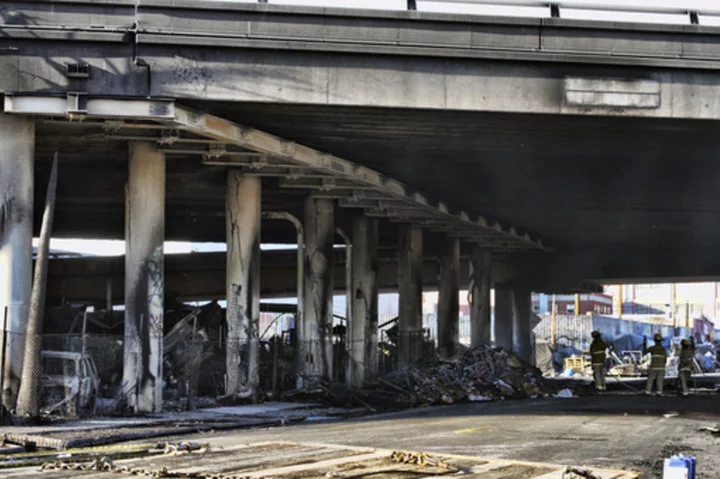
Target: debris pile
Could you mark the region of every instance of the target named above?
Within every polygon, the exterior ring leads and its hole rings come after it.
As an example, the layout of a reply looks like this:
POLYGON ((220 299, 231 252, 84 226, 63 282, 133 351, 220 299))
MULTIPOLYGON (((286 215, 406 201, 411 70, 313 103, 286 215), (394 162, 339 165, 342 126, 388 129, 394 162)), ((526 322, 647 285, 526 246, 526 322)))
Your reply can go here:
POLYGON ((524 398, 542 396, 551 392, 543 382, 540 370, 523 361, 506 349, 485 346, 469 349, 457 357, 422 366, 410 366, 391 373, 380 380, 381 384, 392 389, 399 395, 398 402, 405 402, 410 405, 445 403, 449 404, 462 400, 480 401, 507 398, 524 398))

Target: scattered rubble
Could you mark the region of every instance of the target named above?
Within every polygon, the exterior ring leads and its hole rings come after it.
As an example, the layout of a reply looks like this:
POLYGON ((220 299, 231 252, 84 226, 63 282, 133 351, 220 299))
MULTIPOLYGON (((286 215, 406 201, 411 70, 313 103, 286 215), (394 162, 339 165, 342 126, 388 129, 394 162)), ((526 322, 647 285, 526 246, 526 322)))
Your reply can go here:
POLYGON ((709 432, 714 436, 720 436, 720 425, 718 425, 713 427, 709 426, 707 427, 703 427, 698 430, 701 432, 709 432))
POLYGON ((575 397, 575 396, 571 390, 566 388, 567 389, 563 389, 556 394, 555 397, 560 398, 571 398, 575 397))
POLYGON ((600 479, 600 477, 594 474, 589 470, 585 469, 581 469, 568 466, 563 472, 562 477, 564 479, 600 479))
POLYGON ((393 393, 397 402, 409 405, 452 403, 463 400, 480 401, 509 398, 528 398, 545 396, 554 392, 551 387, 543 382, 541 371, 520 359, 512 353, 504 349, 485 346, 468 349, 457 357, 445 360, 440 360, 424 366, 414 366, 406 367, 389 374, 380 380, 385 393, 393 393))

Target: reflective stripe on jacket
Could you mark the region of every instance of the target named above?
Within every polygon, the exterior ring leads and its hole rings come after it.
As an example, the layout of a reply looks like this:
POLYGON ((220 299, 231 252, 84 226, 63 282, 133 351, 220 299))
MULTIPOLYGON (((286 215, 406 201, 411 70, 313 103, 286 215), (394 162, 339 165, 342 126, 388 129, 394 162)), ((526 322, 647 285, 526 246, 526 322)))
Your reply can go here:
POLYGON ((607 347, 605 343, 600 339, 594 339, 590 347, 590 352, 592 356, 592 365, 604 365, 606 360, 606 351, 607 347))
POLYGON ((651 355, 650 370, 665 370, 667 358, 667 350, 661 345, 657 344, 647 349, 647 352, 651 355))
POLYGON ((695 352, 694 348, 690 347, 683 347, 680 352, 679 357, 679 370, 693 371, 694 367, 694 358, 695 352))

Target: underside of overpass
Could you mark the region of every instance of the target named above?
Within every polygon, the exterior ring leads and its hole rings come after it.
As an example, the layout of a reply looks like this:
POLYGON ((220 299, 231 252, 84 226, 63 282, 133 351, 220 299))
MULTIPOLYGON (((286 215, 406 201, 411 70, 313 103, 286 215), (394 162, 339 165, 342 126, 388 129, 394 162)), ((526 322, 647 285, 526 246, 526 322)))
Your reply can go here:
MULTIPOLYGON (((348 291, 349 355, 369 368, 349 375, 358 384, 373 379, 376 347, 378 290, 396 289, 400 295, 398 364, 409 364, 421 358, 421 291, 427 286, 440 288, 438 341, 450 355, 457 344, 458 291, 462 284, 472 290, 473 345, 490 342, 490 287, 497 286, 498 343, 527 356, 529 292, 594 290, 603 279, 621 282, 646 278, 717 278, 719 212, 714 196, 720 176, 716 139, 720 130, 719 30, 695 26, 681 29, 541 20, 466 19, 452 16, 366 13, 246 5, 229 7, 151 0, 136 8, 121 0, 100 9, 89 0, 78 0, 73 8, 48 2, 17 2, 16 8, 0 12, 5 43, 0 58, 0 89, 4 94, 4 112, 0 117, 0 286, 0 305, 9 308, 9 331, 24 335, 30 291, 31 235, 39 234, 53 154, 59 154, 59 172, 54 237, 127 239, 125 261, 50 262, 49 296, 95 300, 106 284, 124 282, 125 314, 125 377, 136 395, 130 402, 140 412, 158 409, 164 297, 227 297, 227 394, 235 399, 257 397, 257 318, 260 296, 297 292, 298 386, 328 378, 333 292, 348 291), (163 240, 227 242, 226 255, 191 258, 164 267, 163 240), (289 254, 260 255, 260 243, 298 242, 299 251, 289 254), (346 243, 348 255, 334 253, 333 245, 346 243)), ((6 369, 5 404, 12 402, 22 360, 6 369)), ((11 357, 18 357, 23 347, 10 344, 11 357)))
MULTIPOLYGON (((348 108, 252 104, 227 106, 208 103, 192 105, 222 117, 247 123, 277 135, 369 167, 412 186, 455 207, 505 224, 518 225, 556 251, 551 255, 527 253, 519 257, 521 263, 541 264, 550 277, 532 278, 531 287, 546 290, 573 290, 582 281, 692 280, 717 278, 719 211, 712 194, 720 180, 718 122, 635 118, 589 117, 348 108), (562 270, 552 266, 563 262, 562 270)), ((61 161, 56 228, 58 237, 122 238, 124 229, 124 186, 127 180, 127 143, 94 126, 39 120, 37 127, 37 185, 46 183, 53 151, 59 148, 61 161)), ((225 167, 204 165, 199 154, 187 154, 188 145, 166 148, 185 152, 168 155, 166 236, 168 240, 224 241, 225 167)), ((263 211, 287 211, 302 217, 302 203, 308 189, 280 187, 282 179, 267 176, 264 181, 263 211)), ((262 237, 266 243, 295 243, 295 230, 288 222, 264 221, 262 237)), ((380 243, 391 248, 397 240, 397 223, 386 221, 380 231, 380 243)), ((347 229, 354 209, 340 209, 337 224, 347 229)), ((426 251, 436 255, 439 236, 428 233, 426 251)), ((36 204, 43 203, 42 188, 36 188, 36 204)), ((515 279, 530 278, 535 266, 515 279)), ((39 229, 41 211, 36 209, 35 226, 39 229)))
MULTIPOLYGON (((524 228, 544 238, 556 249, 606 249, 608 253, 632 250, 644 251, 662 246, 666 252, 707 251, 710 258, 717 247, 719 211, 712 193, 720 180, 718 122, 644 119, 640 118, 602 118, 461 112, 315 107, 263 104, 217 105, 207 103, 196 105, 215 115, 253 126, 376 170, 460 208, 524 228)), ((59 186, 57 231, 59 236, 123 238, 124 185, 127 179, 127 141, 113 140, 111 135, 80 123, 70 125, 39 121, 37 132, 38 185, 46 184, 52 153, 59 148, 63 165, 59 186)), ((203 165, 198 155, 173 154, 168 162, 168 240, 224 241, 224 168, 203 165), (201 227, 187 228, 191 221, 201 227)), ((304 190, 275 188, 277 179, 266 180, 273 192, 263 198, 268 210, 300 212, 304 190)), ((293 229, 285 227, 285 233, 263 235, 268 242, 294 243, 293 229)))

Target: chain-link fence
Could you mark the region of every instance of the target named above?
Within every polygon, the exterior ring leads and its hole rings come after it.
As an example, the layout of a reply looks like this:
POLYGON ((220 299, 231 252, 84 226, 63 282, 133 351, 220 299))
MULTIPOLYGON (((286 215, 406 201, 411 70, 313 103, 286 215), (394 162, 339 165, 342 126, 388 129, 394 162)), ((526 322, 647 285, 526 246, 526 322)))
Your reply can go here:
POLYGON ((555 315, 547 314, 541 316, 541 321, 535 327, 533 331, 536 341, 539 340, 553 344, 560 344, 581 350, 587 349, 593 327, 593 321, 592 316, 586 315, 555 315))
MULTIPOLYGON (((291 313, 263 313, 258 324, 257 361, 250 364, 247 348, 239 347, 236 360, 230 362, 233 369, 228 375, 228 341, 224 310, 216 306, 205 309, 185 310, 167 315, 163 351, 163 394, 165 410, 181 410, 249 398, 242 393, 250 377, 257 377, 257 399, 280 398, 296 394, 307 385, 318 384, 324 386, 348 382, 347 374, 357 374, 358 368, 369 375, 387 373, 408 362, 420 362, 435 357, 436 317, 431 314, 424 316, 422 328, 413 333, 412 341, 403 341, 399 333, 397 314, 384 315, 379 320, 379 329, 375 340, 349 341, 344 318, 337 318, 324 341, 324 347, 307 342, 299 345, 295 327, 295 316, 291 313), (300 361, 300 355, 306 350, 315 351, 312 362, 300 361), (236 396, 227 394, 232 380, 237 381, 236 396), (414 344, 412 350, 400 351, 401 344, 414 344)), ((49 333, 41 336, 42 359, 39 369, 30 374, 40 379, 41 409, 44 413, 71 416, 85 414, 116 414, 128 412, 123 381, 124 337, 115 325, 122 324, 122 312, 110 314, 98 312, 87 315, 88 333, 59 334, 49 333), (97 333, 106 329, 102 324, 112 324, 115 334, 97 333)), ((15 373, 2 375, 11 378, 2 386, 8 404, 15 404, 26 335, 5 332, 4 363, 8 369, 16 368, 15 373)), ((84 329, 74 309, 68 317, 75 331, 84 329)))

